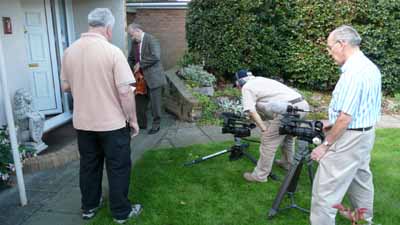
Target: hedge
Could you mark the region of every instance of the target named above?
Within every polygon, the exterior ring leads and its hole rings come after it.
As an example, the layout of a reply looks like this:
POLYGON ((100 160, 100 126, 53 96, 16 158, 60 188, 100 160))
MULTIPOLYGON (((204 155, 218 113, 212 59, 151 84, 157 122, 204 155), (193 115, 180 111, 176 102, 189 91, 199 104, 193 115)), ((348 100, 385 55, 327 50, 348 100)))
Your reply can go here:
POLYGON ((208 0, 192 0, 189 4, 189 8, 186 21, 186 28, 189 52, 201 55, 207 67, 216 72, 218 76, 225 74, 232 74, 240 68, 248 68, 257 74, 272 77, 281 77, 287 81, 291 81, 297 86, 308 87, 315 90, 332 90, 340 74, 337 66, 326 52, 326 39, 330 31, 343 24, 353 25, 359 32, 363 39, 361 48, 366 55, 380 67, 383 77, 383 90, 387 93, 395 93, 400 91, 400 30, 400 0, 366 0, 362 1, 348 0, 290 0, 286 1, 258 0, 226 0, 222 1, 208 0))

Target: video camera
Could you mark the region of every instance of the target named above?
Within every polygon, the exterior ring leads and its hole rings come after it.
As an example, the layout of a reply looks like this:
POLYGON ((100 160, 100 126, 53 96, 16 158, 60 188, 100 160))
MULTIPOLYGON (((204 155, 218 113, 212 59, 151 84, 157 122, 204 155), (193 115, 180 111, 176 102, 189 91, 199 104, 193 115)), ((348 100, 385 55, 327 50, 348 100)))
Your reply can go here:
POLYGON ((300 114, 297 112, 304 112, 304 110, 288 105, 287 108, 287 113, 283 114, 283 118, 281 120, 281 124, 279 128, 279 134, 284 135, 290 135, 298 137, 298 139, 303 140, 309 142, 307 143, 321 144, 325 137, 323 130, 323 122, 316 120, 317 121, 305 120, 300 119, 300 114))
POLYGON ((234 113, 228 112, 223 112, 221 115, 222 119, 223 117, 223 122, 222 133, 230 133, 234 135, 236 137, 247 137, 251 135, 251 129, 255 128, 257 126, 253 123, 250 123, 246 118, 246 117, 241 116, 234 113))

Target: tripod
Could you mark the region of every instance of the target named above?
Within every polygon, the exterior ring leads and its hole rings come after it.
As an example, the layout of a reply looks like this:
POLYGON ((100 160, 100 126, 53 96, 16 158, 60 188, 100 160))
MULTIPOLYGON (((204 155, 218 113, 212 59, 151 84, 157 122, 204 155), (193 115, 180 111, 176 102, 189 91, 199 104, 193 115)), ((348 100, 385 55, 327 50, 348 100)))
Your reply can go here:
MULTIPOLYGON (((235 144, 228 149, 225 149, 209 155, 195 159, 191 161, 185 163, 184 166, 188 166, 199 163, 204 161, 224 154, 230 152, 230 154, 229 159, 232 161, 237 160, 244 156, 245 156, 251 161, 255 164, 257 164, 257 160, 249 153, 245 150, 248 148, 249 144, 247 143, 242 143, 240 137, 234 136, 234 140, 235 144)), ((246 141, 257 142, 252 140, 245 139, 246 141)))
POLYGON ((313 178, 312 161, 310 157, 310 153, 308 147, 308 142, 303 140, 298 140, 298 148, 294 157, 294 161, 291 167, 282 184, 270 210, 268 215, 268 219, 272 219, 278 212, 284 210, 294 208, 307 213, 310 211, 297 205, 294 200, 294 195, 296 191, 298 180, 299 179, 303 164, 306 163, 308 168, 308 174, 312 185, 313 178), (283 198, 286 193, 287 193, 290 200, 290 205, 284 208, 279 209, 279 207, 283 198))
MULTIPOLYGON (((234 136, 234 140, 235 144, 228 149, 225 149, 209 155, 195 159, 191 161, 185 163, 184 166, 190 166, 207 160, 224 154, 230 152, 229 159, 232 161, 237 160, 244 156, 246 157, 256 165, 257 163, 257 159, 256 159, 249 153, 245 150, 249 147, 249 143, 243 143, 241 142, 242 138, 241 138, 237 136, 234 136)), ((280 180, 278 176, 271 172, 268 177, 275 181, 280 180)), ((261 143, 258 141, 252 140, 243 138, 242 139, 251 142, 261 143)))

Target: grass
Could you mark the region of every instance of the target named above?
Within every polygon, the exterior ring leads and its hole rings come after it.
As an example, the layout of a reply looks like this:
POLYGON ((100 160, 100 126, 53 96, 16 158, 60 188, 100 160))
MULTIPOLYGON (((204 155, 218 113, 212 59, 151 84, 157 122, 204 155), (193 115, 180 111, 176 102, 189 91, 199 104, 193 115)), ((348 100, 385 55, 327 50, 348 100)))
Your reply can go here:
MULTIPOLYGON (((253 166, 245 157, 237 161, 229 161, 226 154, 190 167, 183 167, 183 163, 198 157, 212 153, 230 146, 231 142, 224 143, 212 143, 176 149, 167 149, 146 152, 134 167, 131 179, 130 201, 142 203, 145 209, 138 218, 131 220, 127 224, 150 225, 255 225, 263 224, 280 225, 296 225, 309 224, 308 215, 293 209, 279 212, 277 216, 271 220, 267 220, 267 215, 281 182, 271 181, 260 184, 248 183, 243 180, 242 172, 252 170, 253 166)), ((375 194, 375 223, 384 225, 397 224, 400 218, 398 211, 400 207, 400 193, 397 188, 400 182, 400 129, 379 129, 377 133, 376 144, 373 152, 371 165, 374 176, 375 194)), ((309 209, 310 203, 311 185, 304 169, 300 178, 296 198, 296 203, 309 209)), ((99 213, 89 224, 95 225, 105 225, 113 224, 109 210, 107 205, 101 209, 99 213)), ((256 144, 251 144, 250 151, 254 156, 258 150, 256 144)), ((284 171, 274 167, 274 171, 283 179, 284 171)), ((338 215, 337 224, 350 224, 338 215)), ((287 204, 287 200, 282 202, 283 206, 287 204)))

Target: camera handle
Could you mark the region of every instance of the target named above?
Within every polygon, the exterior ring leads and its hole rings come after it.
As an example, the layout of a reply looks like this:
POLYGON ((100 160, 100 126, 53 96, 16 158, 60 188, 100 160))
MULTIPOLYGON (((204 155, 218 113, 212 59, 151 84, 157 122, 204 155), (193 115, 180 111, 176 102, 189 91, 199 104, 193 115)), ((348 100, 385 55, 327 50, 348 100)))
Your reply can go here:
POLYGON ((298 182, 301 172, 303 164, 306 163, 308 168, 308 174, 310 179, 311 185, 314 177, 312 167, 312 161, 310 157, 310 153, 308 148, 309 142, 302 140, 298 140, 298 148, 295 155, 293 163, 280 188, 278 193, 268 214, 268 219, 271 219, 280 211, 293 208, 297 209, 306 213, 309 213, 309 210, 303 208, 297 205, 294 200, 294 195, 296 191, 298 182), (286 193, 290 200, 290 205, 282 209, 279 208, 280 205, 286 193))

